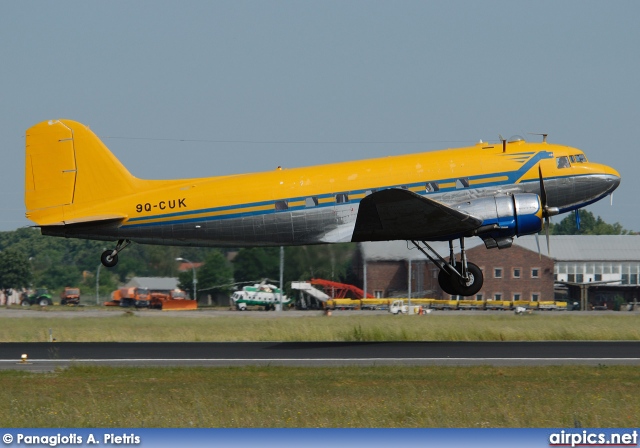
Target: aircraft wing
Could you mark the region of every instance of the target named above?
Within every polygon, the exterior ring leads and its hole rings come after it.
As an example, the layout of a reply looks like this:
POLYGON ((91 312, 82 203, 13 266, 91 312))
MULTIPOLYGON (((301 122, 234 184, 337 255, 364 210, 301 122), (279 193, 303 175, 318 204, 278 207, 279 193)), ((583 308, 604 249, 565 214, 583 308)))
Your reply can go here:
POLYGON ((421 240, 428 240, 467 232, 476 228, 482 224, 482 220, 448 206, 427 198, 408 190, 392 188, 372 193, 361 200, 352 241, 373 241, 410 239, 421 240))

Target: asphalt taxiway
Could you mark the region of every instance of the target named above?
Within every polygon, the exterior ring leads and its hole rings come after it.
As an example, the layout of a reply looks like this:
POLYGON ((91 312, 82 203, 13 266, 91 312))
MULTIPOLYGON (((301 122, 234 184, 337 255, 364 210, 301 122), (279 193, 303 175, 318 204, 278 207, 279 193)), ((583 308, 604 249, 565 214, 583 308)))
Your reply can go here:
POLYGON ((15 369, 37 371, 47 371, 72 365, 141 366, 230 366, 267 365, 276 366, 415 365, 472 365, 519 366, 581 364, 588 365, 640 365, 640 341, 614 341, 580 342, 568 341, 562 342, 313 342, 287 343, 280 342, 178 343, 0 343, 0 369, 15 369), (22 355, 27 355, 26 362, 22 362, 22 355))

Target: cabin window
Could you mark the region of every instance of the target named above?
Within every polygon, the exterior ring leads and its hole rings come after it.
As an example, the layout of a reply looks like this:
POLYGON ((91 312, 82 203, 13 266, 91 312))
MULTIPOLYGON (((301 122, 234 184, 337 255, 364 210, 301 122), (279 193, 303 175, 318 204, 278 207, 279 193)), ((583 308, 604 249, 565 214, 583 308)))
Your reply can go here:
POLYGON ((346 193, 338 193, 340 194, 336 194, 335 199, 336 199, 336 203, 340 204, 343 203, 348 203, 349 201, 348 194, 346 193))
POLYGON ((279 211, 286 210, 289 208, 288 203, 288 201, 284 200, 280 200, 275 202, 275 210, 279 211))
POLYGON ((468 178, 460 178, 456 180, 456 189, 460 189, 467 188, 470 186, 468 178))
POLYGON ((318 206, 319 202, 317 197, 309 197, 305 198, 305 207, 309 208, 313 207, 318 206))
POLYGON ((566 156, 556 157, 557 168, 561 169, 564 168, 569 168, 570 166, 569 158, 566 156))
POLYGON ((426 193, 430 193, 439 191, 439 186, 437 182, 427 182, 425 186, 425 189, 426 193))

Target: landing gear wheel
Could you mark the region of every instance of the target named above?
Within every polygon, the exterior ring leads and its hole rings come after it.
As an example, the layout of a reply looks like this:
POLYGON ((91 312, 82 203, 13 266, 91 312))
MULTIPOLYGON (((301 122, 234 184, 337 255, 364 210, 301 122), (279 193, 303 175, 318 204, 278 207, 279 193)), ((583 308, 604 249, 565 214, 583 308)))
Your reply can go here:
POLYGON ((483 275, 481 269, 473 263, 469 262, 467 264, 467 277, 466 281, 463 279, 452 279, 452 287, 456 290, 458 295, 467 296, 475 295, 482 287, 483 283, 483 275))
POLYGON ((106 267, 114 267, 118 262, 118 256, 117 254, 112 256, 113 250, 107 250, 102 253, 101 258, 101 263, 106 267))
POLYGON ((440 286, 442 290, 448 294, 452 295, 456 295, 460 294, 454 289, 452 278, 444 269, 441 269, 438 275, 438 281, 440 286))

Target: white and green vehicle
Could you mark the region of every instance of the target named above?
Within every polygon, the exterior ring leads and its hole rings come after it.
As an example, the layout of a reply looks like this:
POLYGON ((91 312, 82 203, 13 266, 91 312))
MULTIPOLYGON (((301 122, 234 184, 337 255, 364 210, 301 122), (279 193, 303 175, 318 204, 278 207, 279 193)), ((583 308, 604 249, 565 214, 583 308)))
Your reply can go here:
MULTIPOLYGON (((237 310, 242 311, 246 310, 251 306, 259 306, 264 307, 264 311, 275 310, 278 303, 280 303, 280 298, 281 290, 274 285, 262 283, 251 286, 246 286, 240 291, 234 292, 231 298, 237 310)), ((282 304, 285 305, 291 301, 285 295, 282 295, 282 304)))

